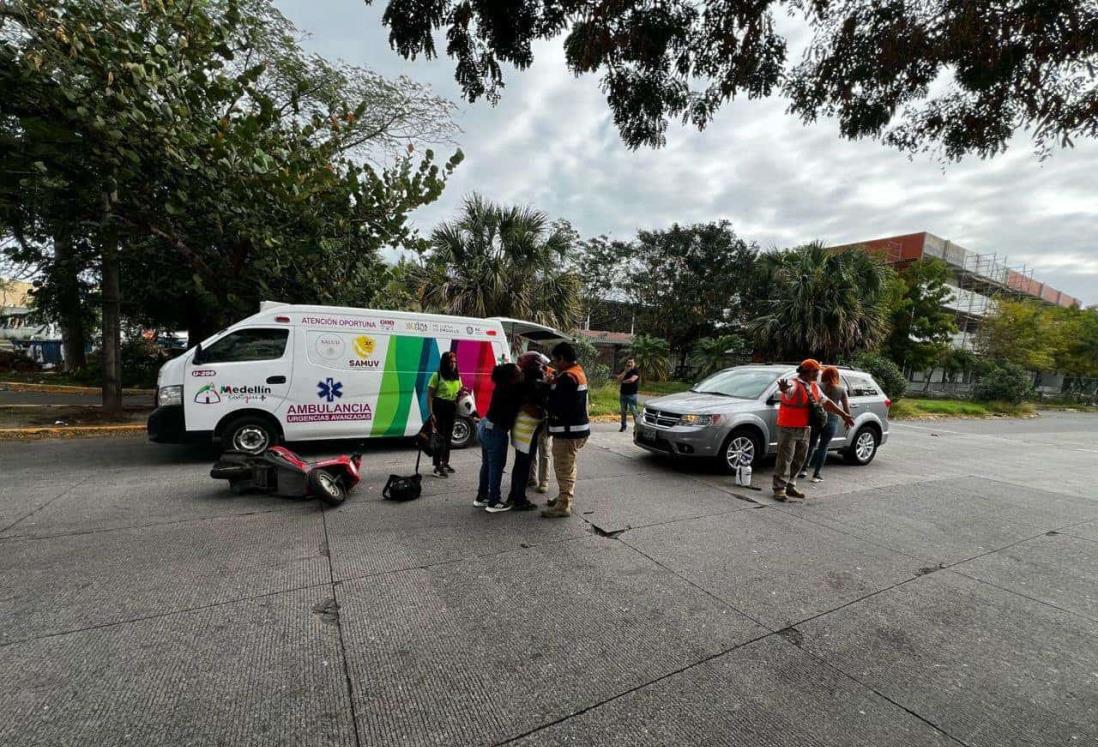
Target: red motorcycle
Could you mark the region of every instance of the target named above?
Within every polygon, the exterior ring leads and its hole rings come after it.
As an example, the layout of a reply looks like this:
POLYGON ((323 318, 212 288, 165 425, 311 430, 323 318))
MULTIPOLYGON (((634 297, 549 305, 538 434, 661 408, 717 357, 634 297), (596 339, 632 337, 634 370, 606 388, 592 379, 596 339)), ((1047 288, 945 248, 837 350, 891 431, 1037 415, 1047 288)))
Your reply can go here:
POLYGON ((342 455, 314 462, 307 462, 290 450, 280 446, 275 446, 258 455, 229 450, 211 467, 211 478, 228 480, 230 489, 237 494, 254 491, 294 498, 318 498, 330 506, 340 505, 361 478, 361 454, 342 455))

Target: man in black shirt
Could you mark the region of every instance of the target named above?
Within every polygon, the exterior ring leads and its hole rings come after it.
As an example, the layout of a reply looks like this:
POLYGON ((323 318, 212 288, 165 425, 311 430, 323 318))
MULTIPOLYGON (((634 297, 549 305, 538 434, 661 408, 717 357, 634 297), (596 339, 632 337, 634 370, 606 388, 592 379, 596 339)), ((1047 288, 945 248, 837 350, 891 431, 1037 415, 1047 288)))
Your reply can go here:
POLYGON ((625 361, 624 371, 615 377, 620 383, 619 398, 620 402, 621 424, 620 432, 625 432, 627 428, 627 413, 631 413, 635 424, 638 410, 638 396, 640 373, 632 357, 625 361))

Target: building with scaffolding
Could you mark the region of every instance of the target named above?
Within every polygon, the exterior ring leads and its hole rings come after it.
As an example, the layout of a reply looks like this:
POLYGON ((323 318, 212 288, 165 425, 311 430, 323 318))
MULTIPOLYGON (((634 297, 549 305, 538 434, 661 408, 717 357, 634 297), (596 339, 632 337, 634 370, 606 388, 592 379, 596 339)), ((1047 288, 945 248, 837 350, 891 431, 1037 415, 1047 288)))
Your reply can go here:
POLYGON ((860 248, 880 256, 898 269, 924 257, 934 257, 945 262, 952 274, 949 286, 953 295, 944 305, 956 314, 957 331, 953 340, 954 347, 971 350, 975 334, 983 318, 993 310, 999 298, 1030 299, 1053 305, 1069 307, 1079 304, 1079 300, 1034 278, 1031 266, 1010 266, 1006 257, 995 253, 977 253, 926 231, 853 243, 831 248, 835 250, 860 248))

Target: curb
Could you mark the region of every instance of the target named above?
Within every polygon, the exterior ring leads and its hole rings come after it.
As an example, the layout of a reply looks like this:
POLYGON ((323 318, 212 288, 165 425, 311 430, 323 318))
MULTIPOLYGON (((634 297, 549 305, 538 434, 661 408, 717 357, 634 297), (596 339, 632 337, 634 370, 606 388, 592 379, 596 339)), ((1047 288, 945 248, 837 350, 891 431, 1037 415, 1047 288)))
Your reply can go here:
POLYGON ((44 440, 58 438, 84 438, 102 436, 127 435, 146 432, 146 425, 142 423, 135 424, 92 426, 51 426, 20 428, 0 429, 0 441, 44 440))
MULTIPOLYGON (((29 392, 46 393, 100 395, 103 390, 99 387, 94 387, 14 382, 0 381, 0 388, 15 392, 29 392)), ((125 388, 121 391, 124 396, 140 396, 147 395, 151 397, 155 394, 155 390, 147 389, 125 388)))

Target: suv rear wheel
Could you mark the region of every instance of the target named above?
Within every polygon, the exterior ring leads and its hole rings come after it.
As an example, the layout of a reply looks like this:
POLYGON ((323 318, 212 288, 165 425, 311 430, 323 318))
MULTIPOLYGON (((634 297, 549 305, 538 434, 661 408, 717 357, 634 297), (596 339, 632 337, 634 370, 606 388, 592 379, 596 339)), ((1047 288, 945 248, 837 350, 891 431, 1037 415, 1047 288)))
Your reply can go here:
POLYGON ((734 473, 739 464, 756 465, 761 461, 763 454, 761 440, 750 428, 739 428, 732 431, 723 446, 720 459, 722 468, 729 473, 734 473))
POLYGON ((871 426, 862 426, 855 434, 850 445, 845 452, 846 461, 852 464, 863 466, 869 464, 875 457, 879 444, 880 439, 876 429, 871 426))

